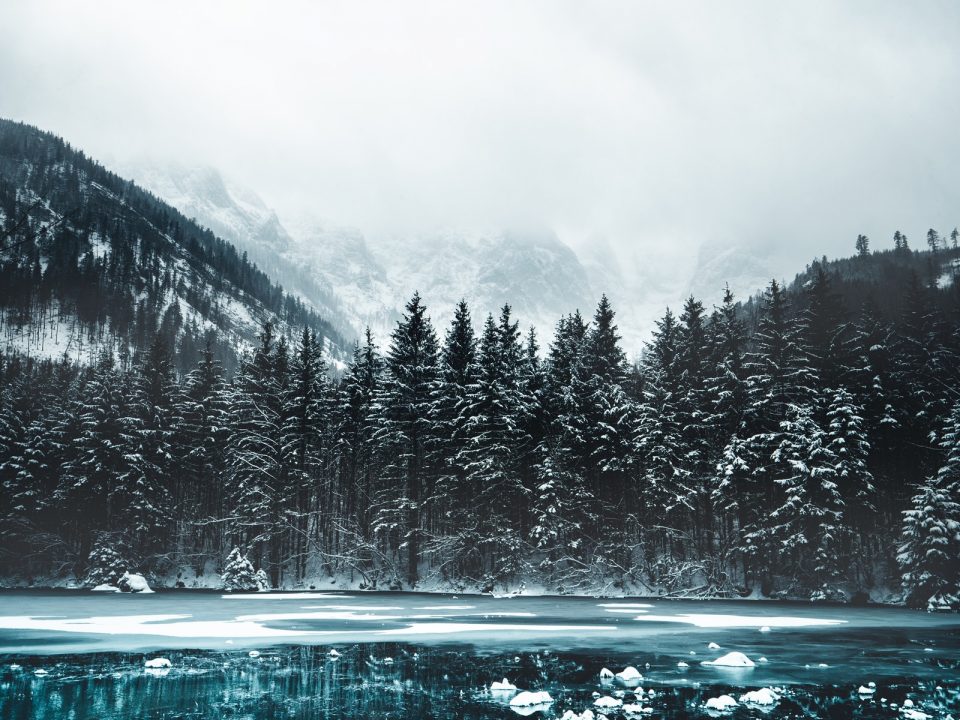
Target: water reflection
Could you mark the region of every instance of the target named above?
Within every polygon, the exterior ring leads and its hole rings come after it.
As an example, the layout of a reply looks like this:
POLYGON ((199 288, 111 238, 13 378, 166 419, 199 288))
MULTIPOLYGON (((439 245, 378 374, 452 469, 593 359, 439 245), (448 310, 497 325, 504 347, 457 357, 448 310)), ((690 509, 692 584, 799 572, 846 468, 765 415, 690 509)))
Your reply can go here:
MULTIPOLYGON (((0 672, 0 719, 212 718, 517 718, 509 704, 510 694, 488 692, 491 681, 507 678, 521 690, 547 690, 555 702, 537 716, 560 717, 568 710, 580 713, 606 695, 624 704, 606 712, 611 717, 624 717, 624 706, 651 707, 656 718, 714 717, 704 707, 707 699, 727 692, 737 698, 743 690, 757 687, 747 679, 717 678, 709 684, 693 682, 680 686, 649 676, 635 689, 600 683, 598 672, 601 666, 623 667, 628 658, 567 653, 478 654, 473 647, 422 647, 398 644, 368 644, 340 647, 337 658, 321 647, 293 647, 224 653, 180 651, 149 654, 103 654, 49 657, 5 657, 0 672), (145 660, 162 656, 170 660, 171 667, 145 668, 145 660)), ((905 678, 878 683, 872 697, 860 697, 854 684, 831 685, 829 674, 817 683, 780 689, 781 702, 773 708, 739 705, 728 717, 906 718, 902 707, 908 699, 914 711, 940 717, 960 712, 958 665, 932 660, 922 680, 905 678)))

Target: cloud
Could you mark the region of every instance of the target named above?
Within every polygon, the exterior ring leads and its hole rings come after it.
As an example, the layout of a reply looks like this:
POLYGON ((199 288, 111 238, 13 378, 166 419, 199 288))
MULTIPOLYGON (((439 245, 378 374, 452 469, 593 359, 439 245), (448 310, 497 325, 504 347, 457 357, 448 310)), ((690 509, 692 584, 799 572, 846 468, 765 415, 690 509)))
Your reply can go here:
POLYGON ((551 226, 576 247, 602 237, 623 257, 650 256, 665 264, 701 243, 751 245, 795 262, 818 254, 849 254, 860 231, 882 246, 897 227, 918 238, 931 225, 947 231, 958 223, 960 139, 954 129, 960 114, 959 4, 947 1, 916 4, 885 2, 618 2, 261 2, 148 3, 21 1, 0 6, 0 113, 55 131, 99 158, 121 162, 143 155, 215 165, 283 211, 303 210, 371 230, 413 230, 436 225, 551 226))

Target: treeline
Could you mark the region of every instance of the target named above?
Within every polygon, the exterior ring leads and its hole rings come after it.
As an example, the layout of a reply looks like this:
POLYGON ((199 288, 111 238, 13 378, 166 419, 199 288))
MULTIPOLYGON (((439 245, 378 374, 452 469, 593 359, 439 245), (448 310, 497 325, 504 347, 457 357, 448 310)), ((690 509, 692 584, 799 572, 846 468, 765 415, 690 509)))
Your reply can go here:
POLYGON ((31 577, 70 572, 81 578, 108 547, 136 567, 166 578, 181 566, 214 573, 237 546, 279 586, 296 586, 312 578, 349 576, 369 587, 414 587, 419 583, 486 589, 534 581, 560 591, 624 590, 736 595, 756 589, 771 595, 840 598, 858 590, 897 585, 903 571, 912 602, 954 603, 960 574, 960 343, 958 286, 919 279, 927 255, 899 250, 829 265, 817 262, 787 290, 775 282, 742 309, 729 293, 711 311, 695 298, 662 317, 641 360, 629 363, 620 345, 612 307, 604 297, 589 322, 577 312, 559 320, 553 341, 542 352, 533 330, 523 336, 508 306, 476 327, 464 302, 441 338, 415 294, 382 353, 368 332, 339 381, 331 380, 314 331, 289 339, 265 325, 256 348, 228 379, 208 347, 195 368, 180 377, 162 335, 127 369, 107 353, 94 368, 7 358, 0 374, 0 461, 3 573, 31 577), (845 300, 879 276, 872 289, 883 301, 851 308, 845 300))
POLYGON ((295 297, 288 294, 232 246, 129 181, 125 181, 54 136, 27 125, 0 119, 0 275, 0 330, 12 329, 34 335, 38 346, 49 331, 83 338, 89 348, 118 343, 134 354, 147 349, 158 331, 172 350, 180 373, 195 365, 206 342, 211 342, 218 358, 232 371, 237 363, 236 348, 240 339, 254 341, 256 328, 244 329, 243 316, 249 313, 294 326, 308 326, 340 347, 346 344, 332 326, 295 297), (186 317, 185 306, 195 311, 186 317))

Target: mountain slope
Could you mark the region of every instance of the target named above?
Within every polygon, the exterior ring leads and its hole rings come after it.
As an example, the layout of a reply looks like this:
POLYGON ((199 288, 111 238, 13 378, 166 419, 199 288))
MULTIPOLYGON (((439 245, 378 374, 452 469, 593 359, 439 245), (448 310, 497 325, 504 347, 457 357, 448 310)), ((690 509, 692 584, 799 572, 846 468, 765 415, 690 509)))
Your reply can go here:
POLYGON ((216 170, 147 162, 129 166, 129 172, 139 182, 177 208, 236 244, 314 307, 345 320, 351 327, 342 329, 345 335, 369 326, 384 340, 401 316, 401 310, 415 289, 421 293, 437 326, 445 326, 460 298, 467 299, 477 319, 488 313, 497 314, 504 301, 510 303, 522 325, 535 325, 543 337, 549 337, 558 318, 576 309, 589 313, 599 297, 577 255, 551 232, 468 231, 448 229, 414 235, 366 235, 361 231, 308 216, 279 219, 254 192, 224 179, 216 170))
POLYGON ((55 136, 23 124, 0 119, 0 269, 6 281, 0 293, 0 341, 3 349, 33 356, 57 357, 65 353, 75 360, 88 361, 109 347, 123 356, 143 350, 158 332, 188 367, 204 343, 210 341, 227 365, 234 364, 237 353, 250 345, 263 322, 273 322, 283 334, 305 324, 322 336, 333 357, 341 357, 344 341, 336 327, 286 292, 231 245, 142 189, 107 170, 55 136))

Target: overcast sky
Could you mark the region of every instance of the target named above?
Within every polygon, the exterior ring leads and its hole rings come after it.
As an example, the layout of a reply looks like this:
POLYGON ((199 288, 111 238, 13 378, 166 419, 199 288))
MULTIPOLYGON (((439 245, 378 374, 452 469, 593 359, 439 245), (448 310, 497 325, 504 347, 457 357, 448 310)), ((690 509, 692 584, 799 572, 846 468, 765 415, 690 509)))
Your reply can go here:
POLYGON ((918 242, 929 225, 948 232, 960 219, 960 2, 659 2, 361 2, 176 2, 4 0, 0 5, 0 114, 54 131, 98 158, 121 163, 144 156, 214 165, 285 212, 307 207, 320 216, 370 229, 416 229, 436 225, 551 226, 575 246, 598 236, 637 252, 696 242, 747 243, 800 258, 851 253, 858 231, 885 247, 898 227, 918 242))

